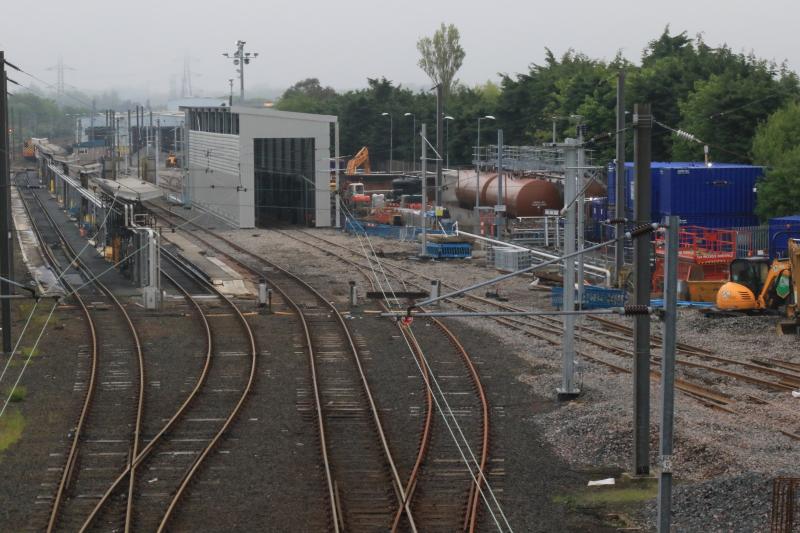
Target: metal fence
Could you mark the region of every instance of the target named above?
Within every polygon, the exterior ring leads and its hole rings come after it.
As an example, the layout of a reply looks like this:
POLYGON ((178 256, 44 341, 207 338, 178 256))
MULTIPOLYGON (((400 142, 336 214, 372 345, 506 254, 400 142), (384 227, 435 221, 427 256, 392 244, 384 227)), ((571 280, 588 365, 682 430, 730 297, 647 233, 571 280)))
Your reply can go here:
POLYGON ((733 228, 731 229, 737 232, 736 243, 736 257, 747 257, 755 255, 767 255, 769 252, 769 226, 764 225, 762 226, 756 226, 733 228))

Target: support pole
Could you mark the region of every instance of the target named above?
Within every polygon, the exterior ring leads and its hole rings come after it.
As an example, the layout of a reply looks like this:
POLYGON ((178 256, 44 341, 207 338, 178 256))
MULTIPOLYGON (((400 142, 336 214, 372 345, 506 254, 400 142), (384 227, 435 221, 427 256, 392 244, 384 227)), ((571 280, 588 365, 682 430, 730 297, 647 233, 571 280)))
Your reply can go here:
POLYGON ((441 155, 443 151, 442 135, 444 110, 443 111, 444 99, 443 84, 439 83, 436 88, 436 149, 437 153, 436 162, 435 201, 435 206, 442 206, 441 198, 442 190, 442 159, 441 155))
MULTIPOLYGON (((13 240, 11 230, 10 175, 8 132, 8 97, 4 53, 0 50, 0 126, 4 130, 0 139, 0 276, 5 280, 11 279, 13 275, 13 240)), ((12 294, 11 285, 6 281, 0 280, 0 309, 2 313, 2 352, 8 355, 12 354, 11 307, 11 300, 7 297, 12 294)))
POLYGON ((660 400, 661 414, 659 468, 658 519, 658 531, 662 533, 671 532, 672 488, 672 476, 671 467, 673 447, 674 393, 677 308, 677 277, 679 217, 671 216, 664 219, 667 227, 665 258, 664 301, 662 328, 662 350, 660 400))
POLYGON ((580 123, 578 126, 578 140, 579 144, 577 155, 578 170, 576 173, 576 191, 580 196, 576 199, 577 225, 577 250, 580 254, 578 258, 577 273, 578 297, 578 308, 582 310, 585 279, 585 258, 582 252, 584 248, 585 217, 584 198, 585 195, 583 191, 584 183, 585 153, 583 132, 583 128, 580 123))
POLYGON ((496 178, 498 190, 497 203, 494 208, 495 210, 495 238, 499 240, 502 235, 502 228, 504 217, 505 206, 504 191, 504 176, 502 168, 503 138, 503 130, 498 129, 497 134, 497 178, 496 178))
POLYGON ((122 136, 120 132, 120 124, 123 119, 117 116, 115 111, 115 139, 116 137, 115 146, 115 179, 118 179, 121 168, 121 164, 122 160, 121 155, 121 146, 122 136))
MULTIPOLYGON (((650 387, 650 316, 642 315, 634 318, 634 351, 633 374, 634 397, 633 460, 633 476, 649 476, 650 387)), ((636 104, 634 111, 633 121, 634 131, 635 210, 634 216, 637 226, 651 224, 651 141, 652 119, 649 104, 636 104)), ((636 236, 634 240, 635 295, 634 304, 639 305, 649 305, 650 297, 650 235, 647 233, 636 236)))
POLYGON ((427 257, 427 227, 426 223, 427 201, 427 151, 426 124, 422 123, 420 132, 421 144, 421 188, 422 199, 421 214, 422 243, 420 257, 427 257))
POLYGON ((161 129, 160 122, 160 118, 156 120, 155 141, 154 162, 155 172, 155 183, 156 187, 160 187, 159 166, 159 153, 161 149, 161 142, 160 135, 161 129))
POLYGON ((136 121, 136 136, 135 151, 137 174, 137 178, 141 180, 140 159, 140 155, 139 151, 141 144, 141 129, 139 105, 137 105, 135 109, 136 121))
MULTIPOLYGON (((569 258, 564 261, 563 288, 563 303, 562 310, 567 311, 573 311, 575 307, 575 260, 573 256, 576 252, 576 207, 574 199, 577 192, 576 185, 576 178, 578 171, 577 153, 578 147, 573 139, 567 139, 567 143, 564 147, 565 159, 564 200, 566 209, 564 228, 564 255, 569 258)), ((575 321, 575 314, 564 315, 563 321, 564 327, 564 335, 562 343, 562 378, 561 387, 557 389, 558 400, 571 400, 578 396, 579 392, 574 382, 574 368, 575 348, 574 343, 575 321)))
POLYGON ((480 213, 478 209, 480 205, 480 137, 480 123, 481 119, 478 119, 477 138, 475 157, 476 171, 476 183, 475 206, 476 216, 480 217, 479 213, 480 213))
POLYGON ((182 149, 182 155, 181 160, 183 168, 183 178, 182 183, 183 199, 184 208, 190 208, 192 204, 191 183, 190 152, 190 143, 191 117, 188 121, 184 121, 183 125, 181 149, 182 149))
POLYGON ((132 130, 131 115, 131 111, 129 108, 127 111, 127 159, 126 170, 130 170, 129 169, 132 163, 131 157, 132 153, 131 146, 131 134, 132 130))
MULTIPOLYGON (((625 71, 621 69, 618 74, 617 89, 616 130, 617 130, 616 141, 615 186, 615 209, 614 218, 620 220, 625 218, 625 193, 624 189, 625 179, 625 135, 624 131, 625 126, 624 97, 625 71)), ((624 243, 623 238, 625 229, 622 224, 616 224, 615 229, 615 236, 617 240, 615 246, 615 263, 614 274, 617 287, 623 287, 622 273, 624 266, 624 243)))
POLYGON ((334 146, 335 154, 334 153, 335 161, 335 228, 341 228, 341 201, 340 178, 340 157, 339 142, 340 136, 338 118, 334 124, 334 140, 335 148, 334 146))

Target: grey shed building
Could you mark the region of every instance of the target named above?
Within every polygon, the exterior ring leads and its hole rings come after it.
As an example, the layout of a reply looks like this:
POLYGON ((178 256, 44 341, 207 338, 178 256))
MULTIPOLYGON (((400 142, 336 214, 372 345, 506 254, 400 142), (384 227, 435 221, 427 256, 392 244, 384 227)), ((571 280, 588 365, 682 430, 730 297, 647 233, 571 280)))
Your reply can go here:
POLYGON ((335 116, 278 111, 266 108, 221 107, 183 107, 188 142, 186 163, 188 179, 184 180, 184 201, 209 212, 240 228, 263 227, 279 224, 293 224, 321 227, 330 226, 333 220, 330 180, 332 157, 338 157, 338 122, 335 116))

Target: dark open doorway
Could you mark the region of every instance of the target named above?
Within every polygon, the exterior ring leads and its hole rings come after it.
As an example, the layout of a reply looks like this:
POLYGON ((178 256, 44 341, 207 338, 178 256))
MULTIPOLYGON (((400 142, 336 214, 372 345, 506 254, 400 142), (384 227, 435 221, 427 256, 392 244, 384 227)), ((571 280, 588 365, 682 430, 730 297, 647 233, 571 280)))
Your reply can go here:
POLYGON ((262 228, 281 224, 314 225, 315 202, 314 180, 315 170, 315 138, 255 138, 254 144, 255 202, 255 225, 262 228))

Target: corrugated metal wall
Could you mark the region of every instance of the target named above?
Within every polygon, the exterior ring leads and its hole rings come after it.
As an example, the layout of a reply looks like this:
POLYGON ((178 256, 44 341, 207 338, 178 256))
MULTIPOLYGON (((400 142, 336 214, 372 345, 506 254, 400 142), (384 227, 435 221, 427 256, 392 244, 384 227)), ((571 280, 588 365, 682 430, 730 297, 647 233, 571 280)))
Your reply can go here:
POLYGON ((191 130, 189 134, 189 165, 191 177, 191 199, 195 203, 237 226, 242 225, 239 194, 237 188, 241 182, 239 170, 239 138, 235 135, 204 132, 191 130))

